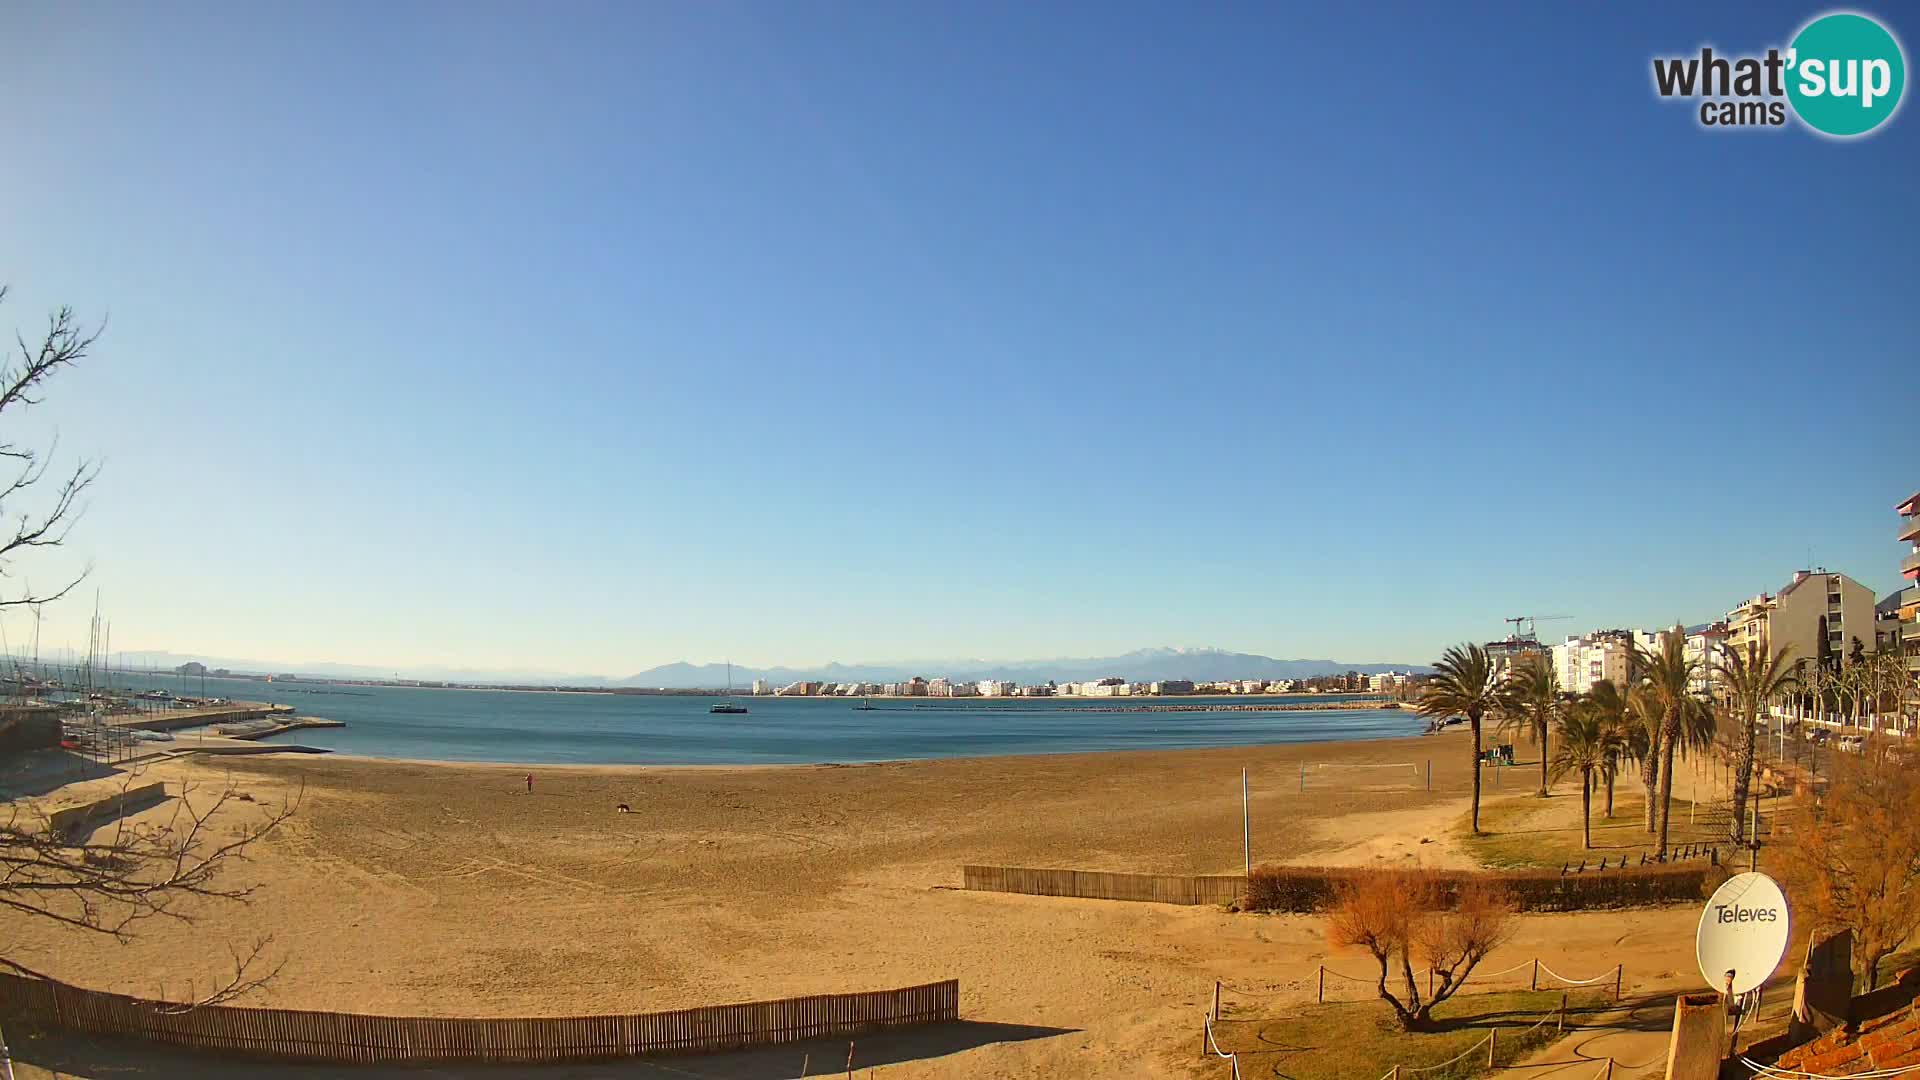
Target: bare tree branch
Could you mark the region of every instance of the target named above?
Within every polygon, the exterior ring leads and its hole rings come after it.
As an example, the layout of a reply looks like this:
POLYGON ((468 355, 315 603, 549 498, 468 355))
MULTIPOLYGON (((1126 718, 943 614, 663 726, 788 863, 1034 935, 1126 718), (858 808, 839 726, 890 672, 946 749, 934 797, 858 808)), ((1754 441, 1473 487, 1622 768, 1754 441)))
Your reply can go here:
MULTIPOLYGON (((17 463, 18 469, 0 485, 0 521, 13 517, 11 536, 0 524, 0 577, 10 576, 11 559, 36 549, 62 546, 83 512, 81 498, 99 475, 98 462, 83 459, 54 486, 50 505, 37 512, 11 513, 10 500, 26 496, 47 483, 58 440, 45 454, 7 440, 0 440, 0 459, 17 463)), ((42 388, 56 373, 85 359, 105 328, 83 329, 71 308, 63 307, 53 312, 37 345, 16 333, 19 359, 8 356, 0 365, 0 417, 10 408, 22 411, 40 403, 42 388)), ((43 603, 62 598, 90 574, 91 566, 51 594, 36 595, 30 587, 17 598, 0 598, 0 608, 43 603)), ((0 303, 5 301, 8 289, 0 285, 0 303)))

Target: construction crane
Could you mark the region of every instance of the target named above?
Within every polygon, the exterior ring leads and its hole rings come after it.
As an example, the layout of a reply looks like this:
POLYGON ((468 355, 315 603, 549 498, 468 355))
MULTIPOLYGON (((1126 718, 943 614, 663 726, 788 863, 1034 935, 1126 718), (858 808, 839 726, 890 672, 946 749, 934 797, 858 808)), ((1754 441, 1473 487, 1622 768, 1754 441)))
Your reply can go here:
POLYGON ((1556 615, 1538 616, 1525 615, 1506 618, 1502 621, 1512 625, 1513 629, 1511 638, 1517 640, 1537 640, 1536 623, 1540 621, 1558 621, 1572 619, 1571 615, 1556 615), (1524 634, 1522 630, 1522 623, 1526 624, 1524 634))

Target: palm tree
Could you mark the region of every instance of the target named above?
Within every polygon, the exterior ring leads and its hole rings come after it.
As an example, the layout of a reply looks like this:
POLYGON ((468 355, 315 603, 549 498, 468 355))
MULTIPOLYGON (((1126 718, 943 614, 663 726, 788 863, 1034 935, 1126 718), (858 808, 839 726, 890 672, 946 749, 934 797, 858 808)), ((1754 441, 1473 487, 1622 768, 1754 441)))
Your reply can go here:
POLYGON ((1792 650, 1792 645, 1783 646, 1769 658, 1763 651, 1753 655, 1722 645, 1720 658, 1714 663, 1713 670, 1725 689, 1732 721, 1735 725, 1736 759, 1733 781, 1729 839, 1736 847, 1744 844, 1745 810, 1755 764, 1757 725, 1767 705, 1798 684, 1798 679, 1787 659, 1792 650))
POLYGON ((1472 733, 1473 771, 1473 792, 1471 826, 1473 835, 1481 834, 1478 826, 1481 792, 1480 762, 1483 718, 1499 709, 1501 698, 1499 672, 1490 654, 1478 643, 1446 648, 1416 708, 1419 713, 1428 717, 1467 716, 1472 733))
POLYGON ((1660 767, 1664 714, 1643 685, 1636 685, 1625 694, 1630 722, 1628 732, 1627 752, 1639 765, 1645 796, 1645 831, 1650 835, 1657 830, 1658 786, 1662 771, 1660 767))
POLYGON ((1648 744, 1645 726, 1637 723, 1629 704, 1629 695, 1623 692, 1610 680, 1595 681, 1592 690, 1576 705, 1594 712, 1611 737, 1611 751, 1601 769, 1606 793, 1604 816, 1611 819, 1614 813, 1614 783, 1623 760, 1644 761, 1648 744))
POLYGON ((1558 746, 1553 755, 1552 772, 1556 780, 1573 771, 1581 776, 1583 820, 1583 848, 1591 850, 1591 799, 1596 773, 1606 769, 1617 753, 1620 735, 1611 728, 1605 709, 1590 702, 1583 702, 1572 708, 1561 710, 1557 713, 1558 746))
POLYGON ((1547 798, 1549 781, 1548 745, 1550 728, 1562 713, 1561 689, 1554 666, 1543 656, 1527 658, 1512 667, 1502 685, 1501 730, 1521 729, 1541 751, 1539 797, 1547 798))
POLYGON ((1699 664, 1685 655, 1685 633, 1683 627, 1677 626, 1661 636, 1659 650, 1646 656, 1643 689, 1662 717, 1659 752, 1660 768, 1658 800, 1659 806, 1656 852, 1661 858, 1667 853, 1670 821, 1674 753, 1684 734, 1691 743, 1703 726, 1708 733, 1708 746, 1711 742, 1712 716, 1691 693, 1690 686, 1698 670, 1699 664))

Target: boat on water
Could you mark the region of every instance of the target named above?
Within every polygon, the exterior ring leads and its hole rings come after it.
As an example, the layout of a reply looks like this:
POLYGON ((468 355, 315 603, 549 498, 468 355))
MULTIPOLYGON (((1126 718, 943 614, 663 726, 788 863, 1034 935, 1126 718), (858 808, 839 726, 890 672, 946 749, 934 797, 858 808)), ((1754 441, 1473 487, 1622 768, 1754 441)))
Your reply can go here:
POLYGON ((727 664, 727 700, 710 706, 709 712, 713 714, 745 714, 749 712, 747 707, 736 702, 732 697, 731 674, 730 660, 727 664))
POLYGON ((855 711, 875 711, 875 707, 869 699, 864 699, 861 703, 853 707, 855 711))

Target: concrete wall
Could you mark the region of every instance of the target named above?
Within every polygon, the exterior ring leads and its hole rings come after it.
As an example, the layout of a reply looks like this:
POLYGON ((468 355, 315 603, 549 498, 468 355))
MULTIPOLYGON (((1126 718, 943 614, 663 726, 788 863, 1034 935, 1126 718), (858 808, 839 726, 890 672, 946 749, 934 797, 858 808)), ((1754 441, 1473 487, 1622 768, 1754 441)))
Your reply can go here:
POLYGON ((120 816, 158 802, 166 797, 164 783, 155 783, 128 789, 94 801, 57 810, 50 815, 50 824, 55 833, 95 828, 120 816))
POLYGON ((22 753, 29 750, 55 747, 59 745, 61 731, 57 710, 42 706, 0 706, 0 754, 22 753))
POLYGON ((1717 1080, 1725 1054, 1726 1018, 1724 1003, 1718 994, 1682 995, 1676 1002, 1666 1075, 1667 1080, 1717 1080))

